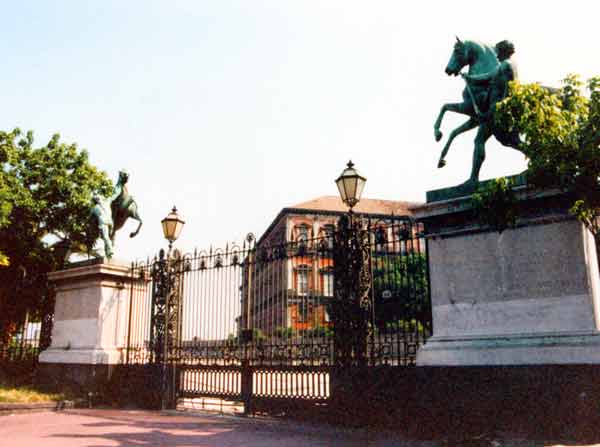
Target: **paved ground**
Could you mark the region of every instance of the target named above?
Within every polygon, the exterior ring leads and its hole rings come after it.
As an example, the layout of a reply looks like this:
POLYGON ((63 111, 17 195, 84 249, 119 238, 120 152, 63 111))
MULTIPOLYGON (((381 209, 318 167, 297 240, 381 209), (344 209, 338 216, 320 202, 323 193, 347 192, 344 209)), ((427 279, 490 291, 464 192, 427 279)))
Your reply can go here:
POLYGON ((479 445, 521 447, 555 446, 561 443, 520 440, 490 440, 483 443, 476 442, 418 441, 404 439, 401 434, 376 432, 368 429, 346 429, 314 424, 205 415, 200 416, 166 415, 153 412, 112 410, 67 410, 59 413, 50 412, 44 413, 18 414, 0 417, 0 446, 43 447, 168 446, 210 446, 227 447, 231 446, 262 447, 358 446, 362 447, 375 446, 423 447, 430 446, 479 445))

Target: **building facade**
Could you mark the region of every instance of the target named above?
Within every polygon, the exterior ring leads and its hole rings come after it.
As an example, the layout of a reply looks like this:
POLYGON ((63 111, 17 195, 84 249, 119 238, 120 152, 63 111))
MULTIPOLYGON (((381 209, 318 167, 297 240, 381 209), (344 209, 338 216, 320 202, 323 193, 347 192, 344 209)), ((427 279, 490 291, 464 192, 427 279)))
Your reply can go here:
MULTIPOLYGON (((239 329, 250 328, 257 329, 255 336, 267 338, 320 337, 326 334, 330 326, 328 303, 333 295, 334 282, 332 253, 333 235, 339 218, 348 211, 339 197, 325 196, 282 209, 258 241, 255 249, 244 263, 241 295, 241 315, 239 319, 239 329)), ((383 244, 396 238, 391 233, 402 226, 402 222, 410 222, 412 202, 369 199, 363 199, 354 209, 355 215, 370 222, 375 228, 375 242, 383 244)), ((391 249, 399 254, 408 248, 399 243, 391 249)))

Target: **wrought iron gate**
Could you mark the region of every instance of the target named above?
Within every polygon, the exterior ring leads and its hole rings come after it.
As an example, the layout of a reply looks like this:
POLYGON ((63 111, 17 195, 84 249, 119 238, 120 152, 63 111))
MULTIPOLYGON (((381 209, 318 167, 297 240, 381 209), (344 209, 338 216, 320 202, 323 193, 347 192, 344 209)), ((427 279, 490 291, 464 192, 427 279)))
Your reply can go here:
POLYGON ((431 333, 431 320, 426 245, 419 225, 406 218, 390 218, 373 222, 359 216, 341 217, 337 228, 323 228, 316 234, 287 237, 280 241, 256 240, 251 233, 241 245, 229 245, 222 250, 197 251, 183 255, 176 251, 132 266, 132 274, 138 280, 131 293, 126 362, 155 365, 153 371, 158 375, 164 407, 174 407, 177 399, 216 398, 243 402, 246 412, 278 402, 327 403, 332 395, 332 374, 341 367, 414 366, 417 349, 431 333))

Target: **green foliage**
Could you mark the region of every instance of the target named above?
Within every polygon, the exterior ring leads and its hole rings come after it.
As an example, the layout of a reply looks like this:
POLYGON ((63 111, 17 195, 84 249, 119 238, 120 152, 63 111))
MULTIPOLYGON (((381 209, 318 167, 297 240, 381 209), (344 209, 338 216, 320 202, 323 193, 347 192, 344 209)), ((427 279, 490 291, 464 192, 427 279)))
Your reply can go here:
POLYGON ((35 389, 31 387, 23 387, 15 388, 5 385, 0 384, 0 402, 5 403, 21 403, 44 402, 65 400, 65 396, 63 394, 51 393, 46 393, 35 389))
POLYGON ((234 333, 229 333, 226 340, 225 341, 225 347, 230 349, 234 349, 239 345, 240 341, 238 336, 234 333))
POLYGON ((292 338, 293 334, 293 329, 290 327, 284 327, 278 326, 275 331, 275 335, 277 338, 284 339, 288 339, 292 338))
POLYGON ((255 343, 260 344, 264 342, 267 338, 263 331, 257 328, 253 328, 252 331, 252 341, 255 343))
POLYGON ((508 228, 512 228, 516 225, 517 209, 517 198, 511 180, 504 178, 499 178, 486 183, 475 192, 472 196, 472 203, 474 214, 481 224, 486 225, 499 232, 501 232, 508 228))
POLYGON ((386 331, 394 333, 398 332, 413 333, 424 333, 425 331, 423 324, 415 319, 410 320, 406 320, 390 321, 385 324, 386 331))
POLYGON ((415 319, 421 321, 428 321, 429 304, 428 293, 428 276, 426 255, 415 252, 406 254, 397 253, 381 255, 373 254, 373 289, 375 305, 375 318, 377 326, 384 326, 389 323, 404 320, 409 321, 415 319))
POLYGON ((529 159, 528 182, 537 187, 557 187, 572 194, 573 200, 571 212, 593 232, 598 239, 599 234, 598 221, 600 205, 599 185, 600 171, 600 77, 594 77, 583 84, 576 75, 569 75, 563 82, 562 88, 551 90, 536 84, 520 84, 516 82, 511 83, 509 96, 497 105, 496 124, 505 128, 518 130, 523 142, 521 148, 529 159), (587 90, 587 96, 583 93, 584 86, 587 90))
POLYGON ((326 326, 317 326, 311 329, 306 329, 299 332, 302 337, 313 338, 333 338, 333 328, 326 326))
POLYGON ((90 164, 87 152, 78 149, 75 144, 60 143, 59 135, 54 135, 46 145, 35 147, 32 131, 23 136, 18 128, 10 132, 0 131, 0 244, 0 258, 10 261, 10 265, 0 269, 0 336, 9 322, 20 320, 27 308, 39 312, 47 302, 49 296, 46 280, 47 273, 63 266, 69 249, 76 251, 83 250, 87 239, 91 194, 109 195, 113 188, 106 175, 90 164))

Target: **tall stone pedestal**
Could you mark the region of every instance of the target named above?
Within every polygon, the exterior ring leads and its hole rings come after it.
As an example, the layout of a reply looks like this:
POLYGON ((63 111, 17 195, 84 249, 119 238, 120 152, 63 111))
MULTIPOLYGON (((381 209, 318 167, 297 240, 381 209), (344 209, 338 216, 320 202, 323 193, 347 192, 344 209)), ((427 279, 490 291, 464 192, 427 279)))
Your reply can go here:
POLYGON ((38 375, 40 383, 50 385, 60 383, 84 390, 94 390, 107 380, 112 366, 122 362, 126 345, 128 310, 129 300, 133 284, 129 274, 129 266, 99 259, 75 264, 67 269, 51 273, 48 278, 56 286, 56 301, 51 346, 40 354, 38 375))
POLYGON ((417 364, 424 366, 571 364, 600 364, 600 283, 595 243, 589 231, 568 213, 569 200, 559 192, 528 193, 523 189, 518 192, 520 217, 516 228, 498 232, 478 225, 470 208, 471 196, 436 201, 415 209, 418 217, 424 220, 427 227, 433 315, 433 335, 418 353, 417 364))

